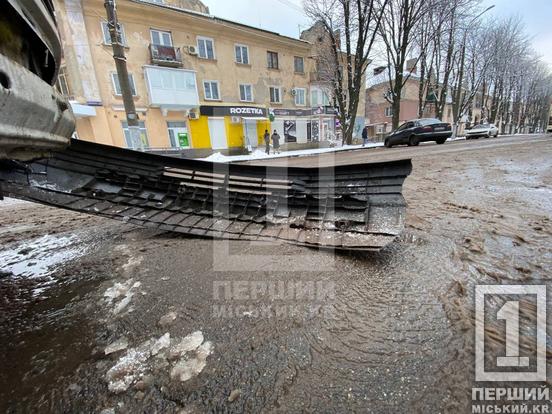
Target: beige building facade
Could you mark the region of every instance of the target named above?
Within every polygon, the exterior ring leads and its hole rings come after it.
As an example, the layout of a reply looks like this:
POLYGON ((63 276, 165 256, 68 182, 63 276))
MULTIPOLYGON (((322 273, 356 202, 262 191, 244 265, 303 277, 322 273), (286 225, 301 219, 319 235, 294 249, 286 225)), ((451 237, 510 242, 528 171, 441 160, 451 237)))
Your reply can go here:
POLYGON ((123 147, 178 151, 190 156, 200 156, 216 151, 232 153, 265 145, 262 137, 265 130, 277 130, 285 143, 292 145, 315 143, 335 137, 335 116, 322 88, 310 81, 316 66, 311 56, 312 43, 211 16, 205 6, 197 0, 174 0, 170 3, 134 0, 117 0, 117 12, 124 39, 129 74, 136 108, 140 119, 142 142, 131 142, 125 122, 126 118, 111 48, 103 0, 57 0, 56 7, 64 48, 64 64, 60 79, 60 89, 70 97, 77 120, 77 138, 123 147))

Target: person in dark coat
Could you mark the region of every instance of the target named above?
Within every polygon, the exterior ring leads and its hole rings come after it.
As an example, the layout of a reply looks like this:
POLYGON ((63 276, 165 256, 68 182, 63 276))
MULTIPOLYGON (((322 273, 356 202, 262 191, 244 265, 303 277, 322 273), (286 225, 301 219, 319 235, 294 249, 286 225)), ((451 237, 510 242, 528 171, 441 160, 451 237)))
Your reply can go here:
POLYGON ((280 152, 280 145, 279 140, 280 142, 280 137, 276 130, 274 130, 274 132, 272 135, 272 140, 274 152, 275 153, 279 154, 280 152))
POLYGON ((363 147, 367 144, 368 140, 368 128, 369 127, 365 126, 362 131, 362 138, 363 142, 362 145, 363 147))
POLYGON ((269 154, 270 152, 270 133, 265 128, 264 136, 263 136, 265 143, 265 150, 266 154, 269 154))

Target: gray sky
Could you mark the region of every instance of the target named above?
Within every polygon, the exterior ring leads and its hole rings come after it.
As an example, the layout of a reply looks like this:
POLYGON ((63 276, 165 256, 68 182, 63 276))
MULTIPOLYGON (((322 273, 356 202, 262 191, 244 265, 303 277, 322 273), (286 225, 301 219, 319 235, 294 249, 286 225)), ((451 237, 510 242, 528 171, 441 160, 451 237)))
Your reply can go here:
POLYGON ((299 25, 303 30, 309 27, 309 20, 302 12, 302 0, 202 0, 202 2, 208 6, 211 14, 257 27, 277 32, 281 34, 297 38, 299 37, 299 25))
MULTIPOLYGON (((299 28, 304 29, 308 27, 310 20, 301 12, 302 6, 302 0, 202 0, 210 9, 211 14, 255 26, 274 31, 287 36, 298 37, 299 33, 299 28)), ((500 18, 515 15, 520 15, 525 23, 528 33, 532 38, 535 49, 552 68, 552 4, 552 0, 482 0, 483 8, 493 4, 495 8, 489 11, 485 17, 494 18, 500 18)))

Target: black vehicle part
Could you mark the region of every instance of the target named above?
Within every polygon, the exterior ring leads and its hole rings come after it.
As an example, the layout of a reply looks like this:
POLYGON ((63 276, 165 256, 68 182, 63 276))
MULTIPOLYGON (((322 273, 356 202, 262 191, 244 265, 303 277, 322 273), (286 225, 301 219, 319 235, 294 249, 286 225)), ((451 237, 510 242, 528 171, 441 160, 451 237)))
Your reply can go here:
POLYGON ((415 135, 413 135, 409 137, 408 145, 411 146, 418 146, 419 144, 419 138, 415 135))
POLYGON ((377 250, 393 241, 403 228, 406 204, 401 192, 403 182, 411 171, 411 160, 320 168, 293 168, 210 163, 206 161, 171 158, 72 139, 71 147, 54 154, 52 158, 26 163, 0 160, 0 182, 6 195, 81 212, 122 220, 134 224, 205 237, 251 240, 283 240, 294 244, 352 250, 377 250))

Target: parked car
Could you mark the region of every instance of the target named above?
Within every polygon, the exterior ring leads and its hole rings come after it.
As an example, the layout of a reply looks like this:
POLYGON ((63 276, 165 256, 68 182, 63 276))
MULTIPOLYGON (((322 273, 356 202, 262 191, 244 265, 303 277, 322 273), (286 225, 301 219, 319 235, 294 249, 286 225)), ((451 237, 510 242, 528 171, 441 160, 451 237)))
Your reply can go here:
POLYGON ((493 124, 487 123, 479 124, 470 129, 465 132, 466 139, 469 139, 483 137, 489 138, 490 136, 497 137, 498 135, 498 128, 493 124))
POLYGON ((444 144, 447 138, 451 137, 452 133, 451 124, 442 122, 438 119, 430 118, 424 118, 407 121, 389 135, 384 141, 384 145, 389 148, 395 145, 403 145, 416 146, 421 142, 434 141, 438 144, 444 144))

